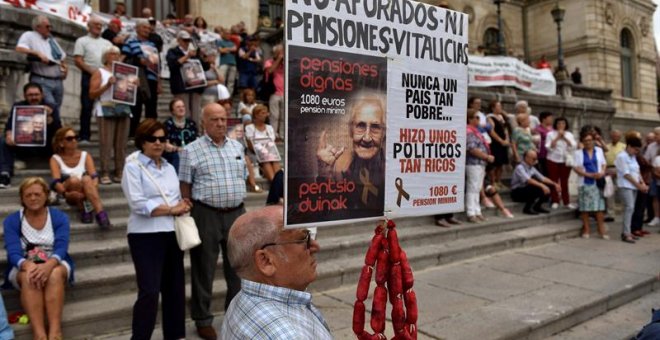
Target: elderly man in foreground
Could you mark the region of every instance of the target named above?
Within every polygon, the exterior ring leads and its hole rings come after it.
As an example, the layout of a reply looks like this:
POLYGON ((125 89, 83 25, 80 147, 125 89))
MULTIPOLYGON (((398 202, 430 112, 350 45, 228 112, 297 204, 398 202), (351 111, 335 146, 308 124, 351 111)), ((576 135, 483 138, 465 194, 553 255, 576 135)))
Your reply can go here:
POLYGON ((307 229, 283 229, 283 210, 281 206, 269 206, 258 210, 249 212, 238 218, 229 232, 228 247, 228 254, 231 265, 241 279, 241 290, 232 301, 225 315, 221 332, 221 339, 332 339, 329 329, 320 312, 311 302, 312 295, 305 291, 309 284, 315 280, 317 276, 315 254, 321 248, 307 229))

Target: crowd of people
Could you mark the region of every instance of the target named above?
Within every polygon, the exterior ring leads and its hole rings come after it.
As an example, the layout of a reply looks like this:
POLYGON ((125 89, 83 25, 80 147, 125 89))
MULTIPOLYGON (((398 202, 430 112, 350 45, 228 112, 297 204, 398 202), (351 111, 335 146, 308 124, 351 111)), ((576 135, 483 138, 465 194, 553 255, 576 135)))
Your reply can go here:
MULTIPOLYGON (((195 320, 198 335, 205 339, 216 339, 211 308, 216 263, 221 251, 224 265, 223 270, 228 287, 225 310, 241 288, 241 280, 230 263, 227 246, 230 228, 238 217, 245 213, 244 201, 247 190, 262 192, 256 182, 252 164, 257 162, 265 179, 283 181, 279 158, 260 158, 259 150, 264 142, 272 146, 283 140, 284 51, 281 45, 274 46, 272 59, 265 60, 258 37, 247 33, 242 23, 230 27, 208 27, 204 18, 187 15, 179 22, 171 16, 161 22, 153 20, 148 9, 143 10, 144 19, 134 19, 134 29, 130 28, 120 1, 115 16, 106 24, 100 16, 92 16, 87 23, 87 34, 76 40, 73 55, 74 64, 80 71, 80 130, 63 125, 59 112, 64 97, 63 81, 67 76, 66 54, 50 31, 51 26, 47 16, 35 15, 31 30, 24 33, 17 42, 16 51, 26 55, 30 68, 29 79, 23 90, 24 99, 13 106, 44 107, 43 117, 28 117, 30 146, 15 138, 17 131, 28 125, 15 126, 15 109, 11 110, 0 145, 0 189, 9 187, 15 169, 26 166, 21 160, 50 159, 51 183, 35 176, 25 179, 19 189, 22 208, 3 222, 10 266, 4 283, 20 290, 22 304, 29 318, 35 339, 62 339, 61 317, 67 280, 73 282, 74 262, 68 255, 70 223, 68 216, 53 206, 61 200, 79 210, 81 223, 96 222, 103 231, 113 227, 99 194, 99 186, 120 183, 131 209, 127 228, 129 248, 135 267, 138 292, 133 315, 133 337, 147 340, 153 333, 161 295, 164 337, 174 339, 185 338, 185 303, 183 256, 174 234, 174 217, 190 213, 204 242, 191 251, 191 316, 195 320), (117 62, 135 66, 139 74, 131 84, 137 88, 134 105, 117 102, 113 96, 113 86, 121 84, 113 69, 117 62), (162 91, 162 75, 168 73, 172 99, 169 104, 170 118, 158 122, 158 101, 162 91), (192 61, 203 66, 206 85, 190 88, 183 70, 192 61), (93 116, 98 126, 99 144, 98 169, 89 149, 93 116), (240 95, 241 101, 235 110, 232 104, 234 95, 240 95), (127 156, 132 144, 138 150, 127 156)), ((280 203, 281 195, 273 203, 280 203)))
MULTIPOLYGON (((121 178, 126 146, 134 142, 135 129, 143 118, 158 119, 158 99, 163 90, 161 78, 169 76, 170 92, 179 102, 175 103, 178 115, 166 124, 168 139, 166 155, 178 171, 177 154, 181 148, 202 134, 203 129, 190 134, 201 122, 201 108, 210 103, 225 102, 231 129, 246 131, 253 122, 252 111, 257 104, 262 104, 260 131, 269 131, 266 137, 274 143, 283 141, 284 125, 282 120, 284 105, 284 50, 281 44, 273 47, 271 58, 265 60, 261 42, 256 34, 249 35, 243 23, 227 27, 209 27, 203 17, 195 18, 188 14, 179 22, 171 15, 161 22, 150 16, 151 12, 147 7, 143 11, 144 18, 133 19, 130 26, 119 2, 115 17, 106 23, 100 16, 92 16, 87 23, 87 34, 76 40, 73 55, 74 64, 80 70, 80 128, 78 132, 79 146, 90 145, 92 116, 96 118, 101 146, 99 180, 101 184, 117 183, 121 178), (137 76, 130 85, 136 88, 134 105, 118 102, 113 96, 113 86, 125 86, 124 79, 116 79, 112 67, 117 61, 137 68, 137 76), (193 86, 184 75, 192 64, 201 65, 204 75, 204 83, 193 86), (235 94, 242 98, 237 108, 232 108, 232 99, 235 94), (114 170, 110 163, 114 158, 114 170)), ((48 16, 36 15, 32 23, 32 30, 23 33, 17 43, 15 51, 26 55, 30 69, 29 83, 24 90, 24 101, 18 102, 13 106, 42 105, 47 111, 45 143, 27 148, 13 140, 16 131, 13 127, 13 107, 5 129, 5 137, 0 143, 0 188, 10 186, 15 163, 20 167, 24 162, 14 162, 17 154, 22 158, 50 156, 52 152, 51 139, 62 124, 59 112, 64 97, 63 81, 70 72, 65 61, 67 55, 50 31, 51 27, 48 16)), ((265 162, 258 162, 265 177, 271 180, 278 169, 265 162)), ((262 191, 255 183, 251 168, 250 187, 251 191, 262 191)), ((253 145, 253 139, 263 137, 258 133, 248 135, 246 145, 253 145)), ((254 147, 248 147, 250 160, 257 162, 254 147)))
MULTIPOLYGON (((568 119, 546 111, 534 116, 528 103, 522 100, 515 104, 516 115, 504 112, 501 102, 494 100, 488 104, 489 114, 483 113, 481 99, 474 97, 468 99, 467 124, 466 189, 466 210, 468 222, 477 223, 485 220, 481 212, 481 205, 490 208, 498 208, 504 217, 514 217, 502 204, 497 191, 509 189, 512 201, 525 203, 522 212, 533 216, 561 208, 579 211, 583 224, 582 237, 589 238, 591 218, 595 219, 599 235, 604 239, 610 239, 604 222, 612 222, 616 191, 623 206, 621 237, 622 242, 632 243, 648 234, 643 225, 656 226, 660 224, 660 208, 656 183, 660 178, 660 157, 658 153, 660 142, 660 127, 649 133, 642 139, 640 132, 631 130, 626 132, 624 141, 619 130, 610 130, 610 143, 604 142, 601 129, 593 124, 580 127, 577 139, 572 132, 568 119), (502 173, 506 167, 510 167, 512 174, 509 188, 502 183, 502 173), (569 176, 574 172, 577 177, 577 192, 570 193, 569 176), (577 202, 571 202, 571 195, 577 195, 577 202)), ((445 227, 460 222, 447 215, 436 216, 436 224, 445 227)))
MULTIPOLYGON (((10 267, 4 283, 20 290, 21 302, 29 317, 35 339, 62 339, 61 319, 65 288, 74 278, 74 263, 68 254, 70 222, 66 214, 48 205, 54 195, 79 210, 81 223, 96 222, 103 230, 113 227, 99 195, 99 186, 120 183, 130 208, 127 230, 130 252, 135 268, 138 291, 133 310, 133 338, 150 339, 155 326, 160 297, 164 338, 177 340, 185 337, 185 273, 182 254, 174 233, 175 217, 190 213, 204 242, 190 251, 191 298, 190 313, 201 339, 217 339, 211 306, 216 265, 221 253, 227 289, 223 338, 251 338, 261 331, 320 339, 331 338, 327 325, 304 289, 317 278, 314 255, 320 248, 312 233, 304 230, 283 230, 283 208, 264 208, 246 214, 244 202, 246 191, 261 191, 255 180, 252 164, 257 162, 264 178, 281 187, 282 171, 279 160, 260 155, 260 148, 283 141, 284 49, 280 44, 273 47, 271 59, 265 60, 258 38, 247 34, 243 25, 210 29, 204 18, 187 15, 179 24, 172 17, 158 23, 144 10, 145 19, 136 19, 134 32, 124 31, 124 16, 120 9, 104 31, 100 17, 90 18, 87 35, 75 41, 74 60, 81 73, 80 130, 62 125, 59 111, 63 98, 63 79, 67 77, 66 54, 51 34, 47 16, 35 16, 31 31, 22 34, 15 51, 26 54, 31 67, 29 81, 23 88, 24 99, 13 106, 44 106, 46 121, 35 120, 35 129, 45 130, 45 139, 40 147, 25 147, 14 141, 14 118, 10 115, 0 146, 0 189, 10 185, 17 157, 33 156, 50 159, 51 184, 36 176, 24 180, 19 189, 22 208, 4 220, 4 235, 10 267), (118 82, 112 71, 115 61, 138 67, 136 105, 113 102, 112 86, 118 82), (162 69, 166 64, 173 98, 169 103, 170 118, 158 122, 158 98, 162 91, 162 69), (203 66, 207 86, 190 88, 182 75, 183 66, 194 60, 203 66), (92 116, 97 118, 100 148, 99 169, 85 146, 90 144, 92 116), (269 300, 271 309, 252 315, 246 311, 269 300), (169 46, 157 30, 167 31, 176 41, 169 46), (231 97, 240 93, 240 104, 234 110, 231 97), (138 151, 126 156, 131 141, 138 151), (285 321, 269 322, 278 314, 285 321), (237 123, 229 132, 232 119, 237 123)), ((588 125, 572 130, 567 119, 547 111, 534 116, 527 101, 515 103, 515 114, 508 114, 497 99, 488 104, 486 114, 480 97, 467 100, 466 212, 468 223, 486 222, 481 206, 496 208, 504 218, 514 218, 499 194, 509 190, 513 201, 525 203, 521 213, 535 215, 562 208, 579 211, 583 224, 582 237, 589 238, 591 217, 595 218, 600 238, 609 239, 606 224, 614 208, 613 191, 618 191, 623 207, 621 240, 632 244, 648 233, 643 225, 660 225, 660 208, 657 185, 660 180, 660 128, 643 139, 637 131, 610 131, 610 143, 605 144, 600 127, 588 125), (568 180, 573 171, 578 179, 577 204, 571 202, 568 180), (508 167, 512 174, 508 189, 503 180, 508 167)), ((369 137, 378 137, 378 148, 343 157, 370 158, 380 153, 380 124, 372 124, 369 137)), ((323 155, 332 149, 323 134, 318 157, 337 161, 342 152, 323 155)), ((438 226, 461 223, 450 214, 436 217, 438 226)))

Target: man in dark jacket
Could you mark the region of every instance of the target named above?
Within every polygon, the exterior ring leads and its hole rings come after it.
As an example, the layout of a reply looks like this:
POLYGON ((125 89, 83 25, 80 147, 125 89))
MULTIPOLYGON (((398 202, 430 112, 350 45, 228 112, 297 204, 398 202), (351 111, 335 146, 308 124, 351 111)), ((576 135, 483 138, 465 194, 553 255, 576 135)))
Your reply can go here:
MULTIPOLYGON (((61 126, 59 112, 56 106, 45 102, 42 88, 38 83, 30 82, 23 87, 25 101, 14 103, 5 126, 5 134, 4 138, 0 138, 0 188, 5 188, 10 186, 10 179, 13 172, 14 162, 16 154, 20 153, 22 159, 26 157, 36 157, 49 159, 52 154, 51 140, 55 133, 61 126), (44 106, 47 115, 46 120, 46 136, 45 145, 40 147, 21 147, 16 145, 13 130, 18 127, 14 127, 14 108, 17 106, 44 106)), ((43 120, 35 124, 33 125, 43 127, 43 120)))
POLYGON ((189 88, 184 81, 181 72, 182 67, 189 67, 192 60, 201 61, 199 57, 197 49, 191 47, 192 36, 187 31, 181 30, 177 35, 178 46, 169 49, 167 53, 166 58, 170 72, 170 81, 171 93, 177 98, 181 98, 185 103, 187 111, 192 115, 192 119, 198 124, 200 123, 201 103, 201 97, 204 87, 189 88))

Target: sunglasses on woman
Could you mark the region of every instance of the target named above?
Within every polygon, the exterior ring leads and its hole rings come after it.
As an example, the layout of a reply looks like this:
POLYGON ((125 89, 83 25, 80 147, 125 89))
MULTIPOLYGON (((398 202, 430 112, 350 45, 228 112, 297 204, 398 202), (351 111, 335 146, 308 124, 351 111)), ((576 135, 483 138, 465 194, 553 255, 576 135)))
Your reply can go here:
POLYGON ((154 143, 157 141, 161 142, 159 143, 164 143, 167 141, 167 137, 163 136, 147 136, 146 138, 145 136, 145 141, 150 143, 154 143))
POLYGON ((68 136, 64 137, 65 140, 69 142, 73 141, 78 139, 78 136, 76 135, 72 136, 68 136))

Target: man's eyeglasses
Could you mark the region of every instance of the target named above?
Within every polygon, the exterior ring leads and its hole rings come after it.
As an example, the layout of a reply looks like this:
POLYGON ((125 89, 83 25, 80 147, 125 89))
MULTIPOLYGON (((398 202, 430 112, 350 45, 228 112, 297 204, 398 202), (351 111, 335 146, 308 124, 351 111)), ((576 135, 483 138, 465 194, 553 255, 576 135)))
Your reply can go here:
POLYGON ((147 136, 146 138, 145 136, 145 141, 150 143, 154 143, 157 141, 161 142, 159 143, 164 143, 167 141, 167 137, 165 136, 147 136))
POLYGON ((316 235, 311 233, 309 230, 306 230, 306 234, 305 238, 298 240, 287 241, 272 243, 268 243, 263 245, 260 249, 261 250, 262 250, 269 246, 283 245, 290 244, 296 244, 305 243, 306 247, 307 248, 304 249, 309 250, 311 246, 311 242, 314 240, 316 235))
POLYGON ((75 140, 78 140, 78 136, 76 135, 72 136, 67 136, 63 138, 68 142, 71 142, 75 140))
POLYGON ((373 123, 369 124, 365 122, 356 122, 358 123, 354 123, 354 128, 355 132, 359 134, 363 134, 369 129, 370 134, 375 135, 379 134, 382 132, 383 128, 382 124, 373 123))

